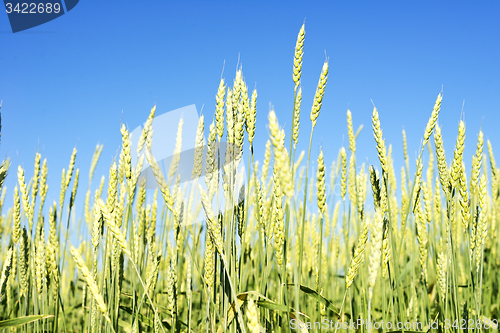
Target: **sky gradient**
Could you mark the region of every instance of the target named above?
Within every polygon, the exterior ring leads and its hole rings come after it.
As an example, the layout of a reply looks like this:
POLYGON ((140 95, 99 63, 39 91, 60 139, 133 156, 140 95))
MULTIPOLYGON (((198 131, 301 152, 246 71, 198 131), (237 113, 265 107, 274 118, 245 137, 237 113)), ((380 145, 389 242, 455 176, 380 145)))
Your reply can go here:
POLYGON ((6 184, 8 188, 6 205, 10 206, 18 164, 25 168, 28 180, 32 175, 35 152, 39 151, 48 160, 49 176, 48 203, 58 199, 62 167, 67 168, 73 147, 78 149, 76 166, 81 169, 82 177, 77 202, 83 202, 91 157, 98 142, 104 144, 103 154, 97 167, 94 188, 117 156, 121 138, 119 130, 121 121, 132 130, 145 121, 152 106, 157 104, 157 115, 195 103, 199 114, 202 108, 206 121, 206 135, 214 113, 215 96, 221 75, 231 84, 238 64, 242 65, 244 76, 250 90, 258 89, 256 148, 257 158, 261 160, 267 135, 267 116, 271 103, 288 137, 290 132, 293 92, 292 70, 294 46, 299 28, 305 20, 306 32, 302 81, 303 96, 299 148, 306 150, 311 127, 309 115, 314 93, 325 57, 329 59, 330 72, 323 104, 315 130, 312 155, 315 161, 321 145, 328 167, 342 145, 347 146, 346 110, 351 109, 355 128, 362 124, 364 128, 358 138, 358 166, 363 162, 379 166, 371 127, 372 101, 378 109, 386 145, 392 144, 397 176, 403 162, 401 130, 406 129, 410 157, 413 163, 437 95, 443 89, 443 101, 439 122, 441 126, 448 160, 452 157, 459 119, 466 121, 465 162, 469 166, 480 127, 496 151, 500 152, 500 107, 497 99, 500 88, 500 27, 498 21, 500 2, 433 1, 333 2, 302 2, 294 1, 272 4, 254 1, 244 3, 222 2, 217 5, 203 2, 127 1, 102 2, 93 0, 82 0, 71 12, 41 26, 12 35, 6 13, 0 13, 0 98, 3 102, 0 155, 11 158, 12 166, 6 184))

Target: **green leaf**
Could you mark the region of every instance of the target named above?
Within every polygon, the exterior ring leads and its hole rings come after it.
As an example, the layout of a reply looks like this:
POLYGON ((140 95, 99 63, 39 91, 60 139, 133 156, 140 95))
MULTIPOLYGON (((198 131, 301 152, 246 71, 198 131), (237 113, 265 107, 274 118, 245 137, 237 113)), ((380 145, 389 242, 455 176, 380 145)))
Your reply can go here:
MULTIPOLYGON (((238 306, 241 308, 248 300, 248 295, 253 295, 265 300, 257 301, 257 305, 263 308, 285 312, 291 309, 290 315, 293 319, 297 319, 294 314, 293 308, 289 308, 284 305, 278 304, 267 298, 263 295, 255 291, 248 291, 238 294, 236 297, 238 301, 238 306)), ((235 317, 236 311, 234 301, 228 310, 227 315, 227 328, 231 324, 235 317)), ((219 326, 217 333, 221 333, 224 332, 224 326, 219 326)), ((305 314, 298 313, 308 318, 305 314)))
POLYGON ((120 326, 127 332, 131 332, 131 327, 130 323, 124 321, 120 319, 119 320, 119 326, 120 326))
POLYGON ((3 320, 5 321, 0 321, 0 328, 5 329, 3 328, 15 327, 30 323, 38 320, 43 319, 54 317, 53 315, 31 315, 29 316, 21 317, 13 319, 3 320))
POLYGON ((129 307, 120 305, 120 309, 133 316, 135 316, 137 315, 140 322, 147 326, 151 328, 154 328, 154 324, 153 321, 144 315, 140 313, 134 313, 134 311, 129 307))
MULTIPOLYGON (((132 308, 126 306, 120 305, 120 309, 129 314, 130 315, 138 315, 138 318, 140 322, 147 326, 151 328, 154 328, 154 318, 151 319, 144 315, 139 313, 139 314, 133 312, 132 308)), ((161 315, 160 317, 161 321, 164 327, 168 328, 169 330, 171 327, 171 323, 169 320, 165 319, 161 319, 161 315)), ((187 328, 188 326, 185 322, 177 318, 177 322, 187 328)), ((119 324, 125 327, 124 325, 126 325, 130 326, 131 325, 127 323, 119 324)), ((159 308, 162 307, 157 304, 158 303, 152 303, 159 308)), ((196 333, 196 331, 192 329, 191 330, 192 333, 196 333)), ((159 315, 163 312, 159 311, 159 315)), ((149 306, 149 303, 145 305, 149 306)), ((129 295, 121 294, 127 296, 129 295)))
POLYGON ((278 304, 273 302, 265 301, 258 301, 257 304, 259 306, 266 309, 285 312, 289 309, 288 308, 286 305, 278 304))
POLYGON ((257 301, 257 305, 263 308, 273 310, 285 312, 287 312, 287 310, 291 310, 290 311, 289 313, 292 318, 295 318, 296 313, 297 314, 301 315, 306 318, 311 318, 305 314, 301 312, 297 312, 294 308, 290 307, 288 307, 285 305, 275 303, 271 301, 257 301))
MULTIPOLYGON (((308 296, 312 298, 317 302, 323 305, 327 308, 334 312, 338 316, 340 312, 338 308, 334 306, 332 302, 327 299, 319 294, 319 293, 312 289, 303 285, 300 285, 300 290, 308 296)), ((288 286, 295 286, 295 284, 288 284, 288 286)))
POLYGON ((291 310, 289 314, 291 318, 297 320, 300 326, 300 327, 304 327, 303 332, 308 332, 307 328, 305 328, 306 326, 295 314, 299 314, 307 318, 310 318, 303 313, 297 312, 292 308, 289 308, 287 306, 267 301, 258 301, 257 304, 259 306, 267 309, 280 311, 285 312, 286 312, 290 309, 291 310))

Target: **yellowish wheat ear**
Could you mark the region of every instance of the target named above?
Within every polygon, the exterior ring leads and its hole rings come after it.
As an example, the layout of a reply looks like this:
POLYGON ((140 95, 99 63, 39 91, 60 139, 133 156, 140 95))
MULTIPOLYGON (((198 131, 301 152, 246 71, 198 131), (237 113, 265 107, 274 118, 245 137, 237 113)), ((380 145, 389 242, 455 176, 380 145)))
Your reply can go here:
POLYGON ((217 132, 217 140, 220 142, 222 135, 223 137, 224 129, 224 99, 226 92, 226 86, 223 78, 222 80, 221 78, 218 90, 216 96, 216 109, 215 116, 217 132))
POLYGON ((224 256, 223 243, 222 236, 220 232, 220 227, 211 207, 211 203, 209 202, 207 194, 203 188, 200 183, 199 189, 201 196, 202 205, 205 212, 209 234, 217 250, 221 257, 226 257, 224 256))
POLYGON ((349 289, 357 275, 359 270, 359 268, 364 260, 364 257, 369 230, 369 223, 365 222, 362 233, 360 235, 354 254, 353 258, 352 258, 350 267, 346 276, 346 288, 349 289))
POLYGON ((376 209, 374 216, 372 226, 371 242, 371 246, 368 266, 369 296, 370 300, 373 296, 373 289, 375 286, 377 275, 380 267, 381 259, 382 238, 383 234, 383 219, 379 211, 376 209))
POLYGON ((374 106, 373 111, 372 118, 373 134, 377 145, 377 149, 379 158, 381 165, 382 169, 386 174, 388 171, 387 160, 386 153, 387 155, 385 144, 385 140, 383 139, 382 130, 380 124, 379 115, 377 110, 374 106))
POLYGON ((171 193, 160 168, 151 152, 148 149, 145 154, 148 162, 152 170, 161 192, 163 196, 165 202, 169 210, 176 216, 178 214, 174 208, 174 198, 171 193))
POLYGON ((194 164, 193 162, 192 177, 190 178, 194 179, 200 177, 202 173, 203 158, 204 140, 204 117, 202 114, 199 119, 198 124, 195 141, 194 164))
POLYGON ((324 162, 323 153, 321 150, 318 159, 317 180, 316 184, 317 190, 317 200, 318 208, 321 216, 324 213, 326 200, 325 189, 325 167, 324 162))
POLYGON ((347 168, 346 153, 344 147, 342 147, 341 150, 341 177, 341 197, 345 202, 345 198, 347 186, 347 168))
POLYGON ((447 256, 447 249, 445 244, 442 241, 439 249, 437 261, 437 281, 439 289, 438 288, 440 299, 443 305, 446 299, 447 286, 446 275, 448 263, 447 256))
POLYGON ((10 275, 10 273, 12 266, 13 249, 12 247, 8 249, 7 255, 5 261, 4 261, 2 270, 0 278, 0 297, 2 296, 6 288, 7 283, 10 275))
POLYGON ((404 129, 402 131, 403 140, 404 156, 405 162, 408 168, 409 168, 409 162, 408 153, 407 142, 406 133, 404 129))
POLYGON ((462 121, 460 121, 459 126, 459 130, 457 138, 456 143, 453 162, 452 164, 451 175, 453 186, 457 187, 457 183, 460 176, 461 167, 462 167, 463 156, 465 137, 465 123, 462 121))
POLYGON ((142 150, 144 146, 144 145, 148 139, 149 135, 152 130, 152 123, 155 115, 156 109, 156 105, 154 105, 147 120, 141 133, 141 135, 138 142, 137 151, 137 156, 140 156, 139 155, 142 150))
POLYGON ((470 183, 470 187, 471 197, 475 194, 478 184, 483 158, 483 146, 484 142, 483 133, 481 129, 478 135, 478 139, 476 148, 476 152, 473 156, 472 163, 472 167, 470 183))
POLYGON ((356 150, 355 137, 353 127, 352 115, 350 110, 348 108, 347 113, 347 118, 348 132, 349 144, 349 148, 353 154, 356 150))
POLYGON ((305 36, 305 23, 304 23, 299 31, 297 38, 294 55, 293 74, 293 80, 295 84, 295 89, 296 91, 300 83, 301 74, 302 74, 303 51, 304 42, 305 36))
POLYGON ((18 243, 20 235, 21 235, 21 207, 19 193, 17 185, 14 189, 14 203, 13 220, 14 224, 13 235, 13 239, 15 243, 18 243))
POLYGON ((299 88, 297 92, 295 101, 293 117, 292 132, 292 136, 294 143, 294 148, 295 150, 297 144, 299 135, 300 115, 300 111, 302 99, 302 90, 299 86, 299 88))
POLYGON ((450 177, 446 160, 443 141, 441 133, 441 129, 439 126, 435 126, 434 135, 436 151, 437 162, 438 168, 439 178, 442 188, 445 193, 449 193, 451 184, 450 177))
POLYGON ((251 147, 253 145, 254 135, 255 137, 256 121, 256 111, 257 95, 257 91, 255 88, 252 93, 249 113, 247 119, 246 119, 248 138, 251 147))
POLYGON ((423 145, 424 147, 428 142, 431 134, 436 124, 438 117, 441 105, 442 99, 442 94, 440 93, 437 98, 430 118, 426 126, 426 131, 425 129, 423 145))
POLYGON ((325 91, 328 75, 328 68, 329 70, 328 60, 325 60, 320 76, 316 90, 313 102, 313 106, 312 106, 310 118, 312 123, 312 127, 314 128, 322 105, 322 102, 325 91))
POLYGON ((106 320, 110 323, 112 323, 107 313, 107 307, 103 299, 102 295, 99 291, 99 288, 91 273, 85 264, 83 259, 77 249, 70 244, 70 251, 76 264, 78 269, 81 273, 96 302, 99 309, 102 313, 106 320))

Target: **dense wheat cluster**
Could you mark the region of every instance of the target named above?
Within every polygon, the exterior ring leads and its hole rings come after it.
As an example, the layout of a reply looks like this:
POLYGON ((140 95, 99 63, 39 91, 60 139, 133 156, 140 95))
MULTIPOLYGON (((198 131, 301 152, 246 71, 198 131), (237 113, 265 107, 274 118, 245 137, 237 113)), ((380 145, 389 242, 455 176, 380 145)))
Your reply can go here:
POLYGON ((97 146, 92 161, 77 163, 77 149, 70 155, 68 168, 62 171, 60 186, 59 202, 46 202, 48 169, 47 162, 39 153, 35 155, 33 176, 6 160, 0 167, 1 206, 7 194, 14 199, 13 207, 3 209, 0 224, 0 329, 24 332, 252 332, 289 332, 291 322, 364 320, 402 322, 439 320, 441 331, 458 331, 464 320, 477 331, 476 323, 486 323, 500 317, 499 277, 500 171, 495 162, 492 146, 479 131, 471 169, 466 171, 464 151, 465 123, 460 120, 454 153, 445 154, 439 121, 442 95, 429 105, 429 119, 416 161, 409 160, 403 131, 404 158, 402 170, 395 170, 392 146, 384 141, 384 111, 373 108, 372 129, 379 160, 360 165, 356 152, 355 114, 348 110, 345 119, 349 146, 340 148, 337 160, 330 164, 321 152, 313 157, 310 148, 318 146, 313 137, 328 79, 329 61, 318 69, 319 81, 311 103, 310 117, 304 118, 301 84, 305 29, 300 27, 293 60, 294 104, 290 119, 280 119, 292 124, 286 134, 275 112, 257 114, 257 91, 248 91, 241 68, 230 85, 222 79, 216 93, 214 119, 199 118, 191 182, 181 184, 179 169, 183 123, 179 122, 172 162, 163 169, 151 151, 156 106, 150 112, 139 140, 136 162, 132 160, 131 134, 126 126, 121 124, 122 149, 97 188, 90 188, 103 146, 97 146), (254 138, 258 115, 258 126, 268 126, 269 136, 261 164, 254 157, 254 138), (300 120, 310 123, 309 151, 296 152, 300 120), (147 189, 141 172, 146 162, 150 166, 159 189, 147 189), (8 172, 17 179, 17 187, 7 190, 2 184, 8 172), (73 220, 89 232, 86 236, 72 235, 73 220), (84 214, 75 216, 75 196, 82 196, 84 214), (76 166, 90 162, 87 180, 76 166), (340 188, 338 195, 326 189, 340 188), (247 164, 243 174, 237 166, 247 164), (452 327, 443 326, 447 318, 452 327), (204 223, 195 223, 201 215, 204 223))

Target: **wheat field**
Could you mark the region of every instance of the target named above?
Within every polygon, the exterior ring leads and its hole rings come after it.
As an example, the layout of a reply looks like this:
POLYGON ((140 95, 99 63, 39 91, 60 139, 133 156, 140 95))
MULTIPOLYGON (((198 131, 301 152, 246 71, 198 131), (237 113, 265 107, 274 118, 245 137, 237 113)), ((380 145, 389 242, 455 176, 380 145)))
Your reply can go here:
MULTIPOLYGON (((322 152, 312 157, 310 147, 318 147, 313 135, 327 85, 329 64, 327 59, 321 69, 310 113, 303 108, 301 81, 305 26, 300 27, 293 60, 294 100, 289 133, 284 132, 275 112, 259 113, 259 125, 268 127, 269 137, 262 162, 254 158, 254 142, 257 113, 257 90, 249 92, 242 71, 238 70, 232 83, 222 80, 217 88, 213 121, 200 117, 196 138, 191 181, 188 185, 179 182, 179 159, 173 158, 165 172, 151 151, 155 106, 151 110, 139 140, 136 161, 132 161, 131 135, 125 125, 121 125, 122 144, 120 152, 97 188, 90 188, 103 146, 97 145, 87 176, 75 168, 76 148, 70 156, 68 169, 62 170, 60 189, 59 202, 46 202, 48 169, 46 160, 37 152, 32 176, 6 159, 0 167, 1 202, 0 239, 0 330, 15 332, 177 332, 195 333, 315 331, 402 331, 396 327, 338 327, 335 323, 358 322, 424 323, 406 330, 446 332, 496 330, 500 313, 499 285, 500 281, 500 169, 496 165, 491 143, 479 131, 470 171, 464 165, 465 122, 460 121, 454 151, 445 154, 439 121, 442 94, 429 104, 429 117, 415 161, 408 158, 406 136, 403 130, 404 166, 395 171, 391 145, 384 142, 384 118, 375 107, 372 114, 373 148, 377 150, 379 159, 362 165, 356 151, 355 115, 348 111, 345 117, 349 147, 340 147, 336 161, 325 161, 322 152), (309 148, 307 152, 296 151, 301 117, 308 122, 309 148), (150 166, 159 189, 147 189, 140 173, 146 162, 150 166), (75 217, 75 196, 85 196, 82 218, 75 217), (18 178, 17 187, 7 190, 2 183, 9 172, 18 178), (71 234, 73 220, 89 232, 84 238, 71 234), (2 207, 6 195, 13 196, 14 207, 2 207), (238 165, 245 163, 245 173, 238 172, 238 165), (191 223, 201 215, 204 223, 191 223)), ((182 123, 179 124, 174 156, 182 151, 182 123)))

